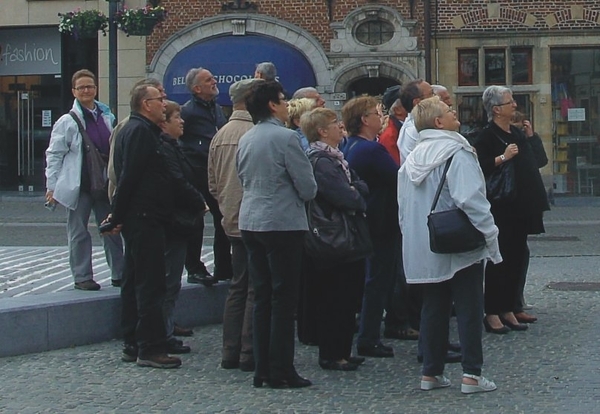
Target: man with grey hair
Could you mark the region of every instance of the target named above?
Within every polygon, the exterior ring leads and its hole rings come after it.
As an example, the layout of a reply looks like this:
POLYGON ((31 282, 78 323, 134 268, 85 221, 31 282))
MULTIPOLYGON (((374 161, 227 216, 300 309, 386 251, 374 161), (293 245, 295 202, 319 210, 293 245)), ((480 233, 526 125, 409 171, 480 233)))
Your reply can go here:
POLYGON ((277 75, 277 71, 275 65, 271 62, 264 62, 256 64, 256 67, 254 77, 258 79, 263 79, 267 81, 272 80, 276 80, 277 75))
POLYGON ((453 107, 452 102, 450 94, 447 88, 441 85, 432 85, 433 93, 440 98, 440 100, 450 107, 453 107))
POLYGON ((200 67, 191 69, 186 76, 186 85, 192 95, 191 99, 181 107, 181 117, 184 121, 184 132, 180 140, 187 157, 196 169, 199 176, 200 190, 205 199, 213 218, 215 233, 213 246, 214 258, 214 277, 209 273, 201 259, 203 236, 203 230, 188 242, 185 266, 188 274, 187 283, 201 283, 207 286, 211 286, 219 280, 231 279, 232 275, 230 245, 221 223, 223 217, 219 209, 217 200, 209 193, 207 176, 209 148, 211 141, 216 133, 227 121, 221 107, 215 101, 219 93, 216 79, 209 70, 200 67))
POLYGON ((250 94, 253 83, 264 82, 261 78, 241 80, 231 85, 229 93, 233 106, 233 112, 228 122, 214 137, 210 145, 208 166, 209 188, 213 196, 217 199, 223 215, 223 228, 229 238, 232 248, 232 260, 233 276, 226 301, 223 317, 223 342, 221 367, 225 369, 239 368, 243 371, 254 371, 255 366, 253 354, 252 313, 254 302, 254 290, 248 274, 248 257, 239 228, 239 213, 243 192, 236 168, 236 156, 240 138, 254 126, 251 115, 246 109, 245 98, 250 94))
POLYGON ((325 101, 318 92, 316 88, 312 87, 304 87, 299 89, 293 94, 292 99, 309 98, 314 99, 316 103, 316 107, 325 107, 325 101))

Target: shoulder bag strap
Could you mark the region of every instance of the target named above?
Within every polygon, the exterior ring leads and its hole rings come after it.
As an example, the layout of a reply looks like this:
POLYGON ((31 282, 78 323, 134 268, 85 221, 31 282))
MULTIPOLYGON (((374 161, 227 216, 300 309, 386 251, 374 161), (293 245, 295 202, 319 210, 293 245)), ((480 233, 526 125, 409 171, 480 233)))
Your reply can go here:
POLYGON ((75 112, 71 110, 69 113, 73 119, 74 119, 83 138, 85 145, 89 147, 90 148, 97 148, 94 143, 90 139, 88 134, 80 119, 78 117, 75 112))
POLYGON ((447 172, 452 161, 453 157, 452 155, 447 161, 439 184, 431 207, 430 212, 433 213, 437 204, 444 183, 446 179, 447 172))

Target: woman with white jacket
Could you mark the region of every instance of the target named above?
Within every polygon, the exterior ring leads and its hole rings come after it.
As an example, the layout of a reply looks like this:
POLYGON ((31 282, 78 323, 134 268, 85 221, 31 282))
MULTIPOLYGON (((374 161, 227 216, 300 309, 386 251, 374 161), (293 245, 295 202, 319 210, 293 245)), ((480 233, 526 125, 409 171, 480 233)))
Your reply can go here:
POLYGON ((460 125, 453 110, 436 97, 422 100, 411 112, 420 135, 416 147, 407 158, 399 171, 398 184, 399 220, 403 235, 403 257, 407 283, 423 285, 423 302, 420 337, 423 354, 421 390, 429 390, 451 386, 450 382, 443 374, 452 304, 456 310, 462 354, 463 376, 461 390, 464 394, 496 390, 495 384, 481 376, 483 358, 482 345, 483 287, 484 265, 487 260, 497 263, 501 261, 497 239, 498 234, 485 193, 485 182, 474 150, 463 136, 456 132, 460 125), (484 235, 486 242, 484 247, 470 252, 454 254, 437 254, 430 251, 427 218, 446 163, 451 156, 452 158, 436 209, 442 211, 458 207, 464 211, 473 225, 484 235))

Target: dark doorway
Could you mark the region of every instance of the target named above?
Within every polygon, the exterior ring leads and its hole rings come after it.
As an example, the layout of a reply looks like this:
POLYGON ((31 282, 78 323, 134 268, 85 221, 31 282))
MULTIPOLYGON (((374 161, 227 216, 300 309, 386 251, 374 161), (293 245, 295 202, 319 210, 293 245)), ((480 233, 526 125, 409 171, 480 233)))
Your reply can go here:
POLYGON ((399 82, 393 79, 385 78, 369 78, 365 77, 357 80, 350 84, 347 91, 347 99, 350 99, 354 97, 363 95, 376 96, 381 96, 388 87, 399 84, 399 82))

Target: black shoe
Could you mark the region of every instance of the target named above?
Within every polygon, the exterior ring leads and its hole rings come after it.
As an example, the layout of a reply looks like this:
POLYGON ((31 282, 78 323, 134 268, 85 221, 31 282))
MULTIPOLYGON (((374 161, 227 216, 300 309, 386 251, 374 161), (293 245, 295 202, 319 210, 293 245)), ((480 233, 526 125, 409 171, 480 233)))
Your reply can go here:
POLYGON ((204 284, 202 285, 209 287, 219 282, 215 278, 207 272, 205 273, 200 273, 188 274, 187 281, 188 283, 195 284, 204 284))
POLYGON ((354 357, 350 356, 352 357, 347 358, 347 361, 357 365, 360 365, 364 363, 365 362, 365 358, 363 357, 354 357))
POLYGON ((185 354, 190 353, 191 349, 189 346, 185 345, 180 341, 176 340, 172 341, 167 342, 166 352, 169 354, 185 354))
POLYGON ((186 337, 190 337, 193 336, 193 330, 189 328, 185 328, 177 325, 178 324, 174 324, 174 328, 173 333, 174 336, 186 337))
POLYGON ((255 369, 255 362, 253 361, 244 361, 239 363, 239 369, 243 372, 253 372, 255 369))
POLYGON ((500 319, 503 324, 511 330, 516 331, 524 331, 528 329, 528 325, 523 323, 520 323, 514 324, 510 322, 501 316, 500 315, 500 319))
POLYGON ((269 382, 268 378, 260 377, 254 377, 253 380, 253 387, 257 388, 261 388, 263 385, 263 383, 267 383, 269 382))
MULTIPOLYGON (((462 354, 448 350, 446 355, 445 358, 445 363, 457 363, 462 361, 462 354)), ((417 356, 417 360, 420 364, 421 363, 423 362, 423 358, 422 354, 417 356)))
POLYGON ((449 342, 448 345, 448 351, 452 351, 458 353, 462 352, 461 346, 460 343, 453 343, 449 342))
POLYGON ((493 328, 489 323, 485 317, 483 320, 484 327, 486 332, 496 334, 506 334, 510 332, 510 329, 506 326, 502 326, 502 328, 493 328))
POLYGON ((270 388, 278 389, 283 388, 299 388, 311 386, 313 384, 310 380, 303 378, 296 374, 294 377, 287 379, 272 379, 266 380, 270 388))
POLYGON ((80 290, 92 291, 96 291, 100 290, 101 286, 96 282, 94 280, 90 279, 83 282, 79 282, 74 284, 74 288, 80 290))
POLYGON ((319 365, 322 369, 326 370, 347 371, 354 371, 358 369, 358 365, 347 361, 343 362, 321 359, 319 359, 319 365))
POLYGON ((392 347, 386 346, 380 343, 373 346, 367 346, 357 347, 358 354, 361 356, 374 357, 383 358, 394 357, 394 352, 392 347))
POLYGON ((136 345, 127 344, 123 344, 123 347, 121 359, 124 362, 136 362, 138 354, 138 349, 136 345))
POLYGON ((462 353, 458 352, 455 352, 448 350, 445 359, 445 363, 458 363, 462 361, 462 353))
POLYGON ((226 369, 235 369, 239 368, 240 365, 238 361, 228 360, 222 360, 221 364, 221 368, 226 369))
POLYGON ((405 329, 388 329, 384 330, 384 337, 389 339, 412 340, 418 340, 419 336, 419 331, 415 330, 411 328, 407 328, 405 329))
POLYGON ((121 287, 121 282, 123 282, 119 279, 111 279, 111 285, 114 287, 121 287))

